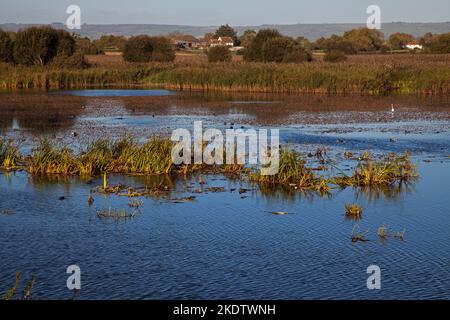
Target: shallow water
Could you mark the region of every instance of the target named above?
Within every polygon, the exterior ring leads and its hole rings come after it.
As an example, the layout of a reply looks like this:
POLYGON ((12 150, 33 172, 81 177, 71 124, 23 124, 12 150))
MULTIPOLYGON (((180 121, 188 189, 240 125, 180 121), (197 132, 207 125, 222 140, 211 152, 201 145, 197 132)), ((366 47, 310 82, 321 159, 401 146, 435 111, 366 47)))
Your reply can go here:
POLYGON ((282 102, 284 97, 192 97, 178 94, 173 97, 144 97, 135 101, 124 97, 79 97, 65 98, 34 95, 25 99, 15 95, 1 96, 2 136, 24 140, 24 146, 36 141, 36 136, 49 135, 75 146, 96 134, 117 136, 126 128, 144 138, 154 133, 169 133, 173 128, 184 127, 193 130, 193 120, 203 120, 205 127, 281 128, 281 140, 305 154, 319 148, 327 148, 329 157, 349 171, 357 162, 344 160, 343 151, 361 152, 368 149, 377 154, 410 150, 421 177, 416 183, 388 192, 363 192, 351 189, 333 190, 330 196, 323 197, 292 190, 261 190, 242 181, 233 181, 221 176, 202 176, 207 185, 201 186, 198 175, 188 179, 110 176, 110 185, 119 183, 136 187, 163 183, 169 189, 167 198, 142 198, 143 206, 134 218, 116 221, 97 217, 96 212, 105 208, 129 209, 127 197, 94 195, 94 204, 89 208, 87 198, 91 187, 102 184, 101 178, 90 181, 73 178, 55 177, 51 179, 30 177, 24 172, 0 174, 0 293, 13 286, 15 272, 22 272, 22 288, 34 272, 37 278, 31 297, 38 299, 69 299, 73 295, 66 287, 66 267, 72 264, 80 265, 82 273, 82 286, 78 299, 430 299, 450 299, 450 196, 450 122, 447 102, 411 99, 399 100, 399 111, 393 116, 385 110, 386 100, 347 102, 343 106, 323 107, 341 99, 303 103, 282 102), (369 229, 368 242, 351 243, 350 236, 355 223, 344 218, 344 203, 360 203, 364 208, 362 220, 357 223, 362 231, 369 229), (368 291, 366 268, 374 263, 382 269, 382 290, 368 291), (406 229, 404 242, 392 237, 380 242, 376 230, 386 223, 391 233, 406 229), (224 192, 193 193, 197 188, 224 187, 224 192), (175 201, 194 194, 195 201, 175 201), (367 105, 366 109, 356 110, 348 105, 367 105), (275 216, 272 211, 286 211, 289 215, 275 216), (252 189, 242 194, 238 193, 240 187, 252 189), (314 102, 320 105, 317 110, 310 110, 314 102), (7 207, 13 214, 1 214, 7 207), (80 134, 75 138, 69 134, 74 131, 80 134), (303 118, 291 117, 302 113, 303 118), (272 104, 259 101, 278 101, 272 104), (280 111, 285 105, 288 111, 280 111))

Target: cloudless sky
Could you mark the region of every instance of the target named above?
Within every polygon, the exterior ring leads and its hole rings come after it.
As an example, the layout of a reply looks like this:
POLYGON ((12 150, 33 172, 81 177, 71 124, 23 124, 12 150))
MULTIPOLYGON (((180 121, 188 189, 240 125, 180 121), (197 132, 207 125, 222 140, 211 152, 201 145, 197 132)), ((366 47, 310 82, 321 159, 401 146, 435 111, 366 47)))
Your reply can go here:
POLYGON ((367 18, 366 9, 371 3, 381 6, 383 22, 401 21, 406 22, 439 22, 450 21, 450 0, 273 0, 0 0, 0 23, 40 23, 65 22, 67 18, 66 9, 71 4, 80 5, 82 12, 82 23, 97 24, 123 24, 127 23, 197 25, 216 25, 227 23, 234 25, 287 24, 304 23, 365 23, 367 18))

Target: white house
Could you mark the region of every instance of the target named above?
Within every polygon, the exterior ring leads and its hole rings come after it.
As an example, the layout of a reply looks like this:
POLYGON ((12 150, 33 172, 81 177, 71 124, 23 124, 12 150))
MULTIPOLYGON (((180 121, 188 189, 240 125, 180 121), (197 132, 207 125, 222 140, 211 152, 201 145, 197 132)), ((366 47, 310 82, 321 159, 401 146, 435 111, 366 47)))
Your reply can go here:
POLYGON ((424 47, 416 42, 410 42, 405 45, 405 49, 406 48, 410 50, 422 50, 423 48, 424 47))

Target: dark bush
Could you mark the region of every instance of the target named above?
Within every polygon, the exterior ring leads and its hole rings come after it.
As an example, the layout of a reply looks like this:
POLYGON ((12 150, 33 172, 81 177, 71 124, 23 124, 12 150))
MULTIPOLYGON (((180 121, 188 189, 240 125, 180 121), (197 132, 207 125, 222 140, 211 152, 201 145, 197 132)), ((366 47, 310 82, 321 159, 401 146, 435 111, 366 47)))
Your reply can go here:
POLYGON ((347 58, 344 52, 340 50, 339 50, 334 49, 327 52, 324 57, 324 61, 329 62, 335 63, 338 62, 342 62, 347 60, 347 58))
POLYGON ((211 47, 208 52, 208 61, 212 63, 217 62, 227 62, 231 61, 232 57, 231 53, 228 47, 224 46, 218 46, 214 47, 211 47))
POLYGON ((49 63, 59 54, 69 56, 73 54, 75 50, 75 41, 71 35, 67 32, 62 30, 58 30, 48 27, 33 27, 19 31, 16 35, 14 43, 13 56, 15 62, 19 64, 28 65, 45 65, 49 63))
POLYGON ((437 35, 432 37, 431 41, 426 45, 426 49, 430 52, 435 53, 440 53, 438 54, 445 53, 450 53, 450 33, 446 33, 446 34, 437 35))
POLYGON ((249 46, 245 51, 244 58, 245 61, 253 61, 258 62, 264 61, 263 54, 263 47, 265 43, 270 39, 282 37, 282 36, 277 30, 267 29, 263 29, 258 32, 251 42, 249 46))
POLYGON ((288 63, 298 63, 312 60, 311 59, 311 56, 301 45, 291 38, 285 37, 279 37, 268 39, 264 44, 262 50, 263 62, 275 62, 279 63, 283 62, 288 63))
POLYGON ((123 53, 123 57, 125 61, 132 62, 149 62, 151 59, 153 51, 154 50, 153 45, 152 38, 148 36, 144 35, 138 35, 140 36, 131 37, 126 43, 124 47, 123 53))
POLYGON ((175 51, 170 40, 168 38, 162 37, 151 37, 151 42, 153 49, 153 51, 151 57, 151 61, 164 62, 171 62, 175 60, 176 56, 175 51))

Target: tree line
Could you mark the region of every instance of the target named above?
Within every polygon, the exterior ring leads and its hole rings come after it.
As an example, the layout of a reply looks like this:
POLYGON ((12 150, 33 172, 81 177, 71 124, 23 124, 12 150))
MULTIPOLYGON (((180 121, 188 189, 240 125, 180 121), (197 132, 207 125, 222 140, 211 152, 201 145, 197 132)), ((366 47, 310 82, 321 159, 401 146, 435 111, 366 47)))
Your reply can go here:
POLYGON ((175 60, 175 52, 169 39, 162 37, 152 37, 145 35, 138 36, 127 39, 121 36, 102 36, 100 39, 92 41, 88 38, 78 36, 70 33, 64 30, 59 30, 46 26, 41 27, 32 27, 19 31, 16 33, 0 30, 0 62, 11 63, 18 65, 33 66, 33 65, 44 66, 49 65, 57 67, 63 67, 84 68, 89 66, 84 56, 88 54, 101 54, 106 48, 116 48, 123 52, 125 61, 134 62, 148 62, 152 61, 163 62, 169 62, 175 60))
MULTIPOLYGON (((298 63, 312 60, 312 52, 320 50, 325 52, 325 60, 332 62, 344 61, 347 55, 376 52, 381 53, 404 49, 407 43, 416 42, 424 47, 424 52, 433 53, 450 53, 450 33, 437 35, 429 33, 418 39, 406 33, 394 33, 387 40, 380 31, 363 28, 347 31, 342 36, 334 35, 328 38, 323 37, 313 42, 303 37, 294 38, 283 35, 278 31, 273 29, 264 29, 257 31, 247 30, 240 37, 235 30, 228 25, 223 25, 217 29, 215 33, 205 35, 205 39, 209 38, 228 37, 232 38, 235 46, 243 46, 236 54, 242 55, 244 61, 254 62, 298 63)), ((114 48, 123 52, 124 61, 145 63, 153 61, 158 62, 172 62, 175 58, 175 49, 169 37, 153 37, 146 35, 141 35, 128 38, 122 36, 106 35, 93 41, 88 38, 75 35, 63 30, 58 30, 46 26, 42 27, 33 27, 13 33, 0 30, 0 62, 4 62, 22 65, 53 65, 59 67, 69 67, 84 68, 89 66, 84 57, 89 54, 100 54, 108 48, 114 48)), ((222 62, 231 61, 232 55, 228 47, 218 46, 207 49, 208 61, 213 62, 222 62)))

